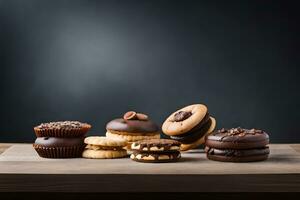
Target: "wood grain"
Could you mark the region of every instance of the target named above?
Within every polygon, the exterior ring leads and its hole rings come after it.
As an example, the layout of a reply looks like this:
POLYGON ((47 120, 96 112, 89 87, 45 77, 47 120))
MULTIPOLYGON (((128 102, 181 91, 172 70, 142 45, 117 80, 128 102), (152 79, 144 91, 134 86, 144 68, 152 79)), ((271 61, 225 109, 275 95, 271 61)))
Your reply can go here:
POLYGON ((248 192, 259 191, 263 192, 280 191, 300 191, 300 152, 297 150, 300 144, 276 144, 270 145, 271 153, 270 157, 267 161, 250 163, 224 163, 207 160, 204 153, 200 151, 192 151, 187 153, 183 153, 181 162, 159 164, 139 163, 132 161, 128 158, 120 159, 98 160, 85 159, 81 158, 75 159, 46 159, 38 157, 31 144, 14 144, 5 146, 8 147, 4 153, 0 155, 0 191, 41 192, 142 192, 211 192, 238 192, 243 191, 248 192), (180 185, 180 187, 174 187, 174 185, 180 185))

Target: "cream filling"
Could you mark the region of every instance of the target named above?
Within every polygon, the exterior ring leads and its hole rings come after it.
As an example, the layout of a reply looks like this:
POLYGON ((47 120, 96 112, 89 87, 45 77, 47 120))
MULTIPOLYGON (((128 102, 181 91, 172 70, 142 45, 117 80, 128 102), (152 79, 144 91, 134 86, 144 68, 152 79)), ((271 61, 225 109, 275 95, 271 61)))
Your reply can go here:
MULTIPOLYGON (((151 147, 149 148, 145 147, 141 150, 146 151, 163 151, 166 149, 163 147, 157 148, 159 147, 153 146, 155 147, 151 147)), ((135 146, 135 144, 134 142, 131 146, 131 149, 140 150, 141 146, 139 145, 135 146)), ((178 146, 172 146, 171 145, 170 150, 178 150, 181 148, 178 146)))

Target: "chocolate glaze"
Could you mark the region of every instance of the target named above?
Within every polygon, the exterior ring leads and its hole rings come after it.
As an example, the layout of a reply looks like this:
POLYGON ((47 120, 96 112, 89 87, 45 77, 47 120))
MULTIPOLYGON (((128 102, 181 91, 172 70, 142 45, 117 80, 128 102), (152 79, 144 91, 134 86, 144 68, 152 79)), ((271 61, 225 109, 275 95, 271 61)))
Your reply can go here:
POLYGON ((269 138, 268 134, 261 130, 252 129, 250 130, 246 129, 236 128, 234 129, 222 129, 218 131, 213 133, 207 137, 207 140, 213 140, 225 142, 252 142, 264 140, 269 140, 269 138))
POLYGON ((148 121, 136 120, 126 120, 119 118, 120 119, 115 119, 109 122, 106 126, 107 131, 111 130, 123 132, 140 133, 152 133, 157 132, 159 131, 159 127, 153 122, 149 120, 148 121))
POLYGON ((77 138, 65 138, 47 137, 38 137, 35 141, 35 145, 39 145, 45 147, 64 147, 81 146, 82 144, 82 146, 86 145, 84 143, 84 139, 83 137, 77 138))
POLYGON ((210 147, 220 149, 249 149, 258 148, 266 146, 269 142, 269 138, 268 134, 261 130, 251 129, 251 130, 239 128, 235 128, 233 129, 222 129, 206 137, 206 141, 205 144, 210 147))
POLYGON ((180 142, 184 144, 188 144, 192 143, 196 141, 205 135, 207 131, 208 131, 210 127, 212 122, 210 118, 208 116, 208 121, 206 121, 206 123, 201 126, 198 127, 198 124, 196 127, 198 128, 193 129, 190 131, 184 134, 175 136, 170 136, 171 138, 180 142), (199 128, 200 127, 202 128, 199 128))

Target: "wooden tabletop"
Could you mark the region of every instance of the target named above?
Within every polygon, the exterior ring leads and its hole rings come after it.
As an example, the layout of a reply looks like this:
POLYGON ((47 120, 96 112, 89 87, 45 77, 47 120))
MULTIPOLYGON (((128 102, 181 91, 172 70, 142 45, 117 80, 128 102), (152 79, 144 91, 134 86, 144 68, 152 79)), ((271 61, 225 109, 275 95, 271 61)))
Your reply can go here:
POLYGON ((79 158, 75 159, 47 159, 38 157, 31 144, 0 144, 0 152, 4 152, 0 155, 0 192, 18 191, 25 192, 204 192, 258 192, 287 191, 300 191, 300 144, 270 144, 271 153, 269 159, 263 162, 243 163, 226 163, 207 160, 204 151, 198 150, 182 153, 182 158, 180 162, 174 163, 140 163, 132 161, 128 158, 118 159, 96 160, 79 158))

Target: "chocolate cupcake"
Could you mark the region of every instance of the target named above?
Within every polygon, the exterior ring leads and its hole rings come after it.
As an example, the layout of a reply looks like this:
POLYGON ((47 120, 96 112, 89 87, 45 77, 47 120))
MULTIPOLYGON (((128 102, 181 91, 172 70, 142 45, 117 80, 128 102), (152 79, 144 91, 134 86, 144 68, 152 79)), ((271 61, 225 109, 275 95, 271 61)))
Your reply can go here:
POLYGON ((89 130, 92 126, 86 123, 82 123, 78 121, 57 121, 59 122, 55 122, 43 123, 33 128, 37 137, 65 137, 63 138, 70 137, 81 137, 85 135, 89 130))
POLYGON ((36 134, 37 138, 33 146, 36 151, 40 157, 49 158, 70 158, 81 157, 83 151, 85 146, 84 141, 84 136, 92 126, 88 124, 75 121, 60 121, 58 122, 43 123, 38 126, 34 127, 34 130, 36 134))
POLYGON ((66 138, 46 137, 38 137, 33 145, 34 148, 37 152, 40 157, 49 158, 72 158, 81 157, 81 155, 83 151, 85 146, 84 143, 84 139, 83 137, 73 138, 66 138))

